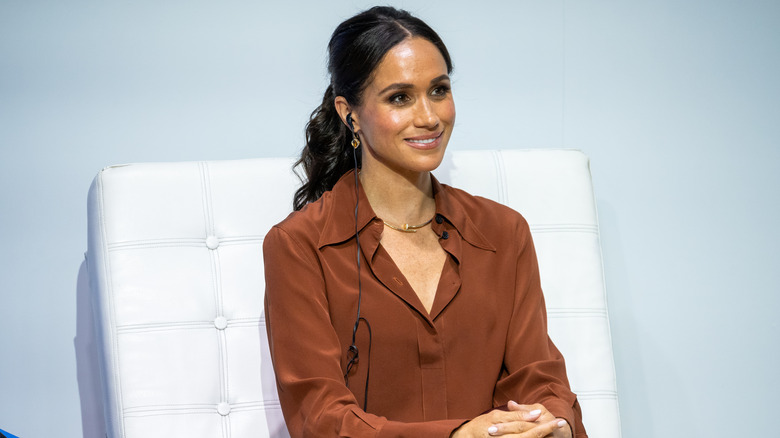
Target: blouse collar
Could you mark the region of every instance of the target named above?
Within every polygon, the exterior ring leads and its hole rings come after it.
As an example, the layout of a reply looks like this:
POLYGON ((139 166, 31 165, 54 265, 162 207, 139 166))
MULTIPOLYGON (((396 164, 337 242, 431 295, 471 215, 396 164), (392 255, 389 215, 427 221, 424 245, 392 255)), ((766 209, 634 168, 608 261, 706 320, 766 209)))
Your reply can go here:
MULTIPOLYGON (((473 223, 468 213, 468 205, 463 204, 468 196, 465 192, 440 183, 432 174, 431 176, 436 209, 435 221, 432 225, 439 236, 445 222, 451 225, 465 241, 476 247, 495 252, 495 248, 473 223)), ((323 196, 332 198, 326 221, 318 243, 319 248, 329 245, 341 243, 353 238, 355 234, 355 202, 356 196, 355 189, 356 179, 354 170, 350 170, 338 180, 331 191, 326 192, 323 196)), ((381 220, 376 215, 370 205, 361 184, 358 178, 358 191, 359 203, 357 223, 361 232, 367 225, 376 220, 381 220)))

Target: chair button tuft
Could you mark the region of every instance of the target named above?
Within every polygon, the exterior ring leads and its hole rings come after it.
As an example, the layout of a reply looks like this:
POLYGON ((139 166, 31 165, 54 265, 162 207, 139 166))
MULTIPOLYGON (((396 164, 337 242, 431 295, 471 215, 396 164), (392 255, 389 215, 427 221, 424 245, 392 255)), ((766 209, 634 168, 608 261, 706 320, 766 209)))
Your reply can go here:
POLYGON ((214 250, 218 248, 219 246, 219 239, 215 236, 208 236, 206 239, 206 245, 209 249, 214 250))
POLYGON ((214 323, 215 327, 219 330, 223 330, 226 328, 228 324, 227 319, 223 316, 219 316, 215 318, 214 323))
POLYGON ((230 413, 231 409, 229 404, 225 402, 224 402, 217 404, 217 411, 220 415, 225 416, 226 416, 230 413))

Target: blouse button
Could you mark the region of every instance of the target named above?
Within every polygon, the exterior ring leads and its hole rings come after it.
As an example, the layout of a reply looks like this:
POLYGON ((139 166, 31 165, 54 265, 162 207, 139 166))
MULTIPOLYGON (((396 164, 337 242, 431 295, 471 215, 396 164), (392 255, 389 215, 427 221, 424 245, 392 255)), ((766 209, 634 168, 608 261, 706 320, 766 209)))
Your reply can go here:
POLYGON ((441 238, 446 240, 447 238, 448 240, 449 235, 447 231, 443 231, 441 237, 441 238))
POLYGON ((436 223, 438 224, 442 224, 444 219, 443 220, 443 216, 440 214, 436 214, 435 219, 436 223))

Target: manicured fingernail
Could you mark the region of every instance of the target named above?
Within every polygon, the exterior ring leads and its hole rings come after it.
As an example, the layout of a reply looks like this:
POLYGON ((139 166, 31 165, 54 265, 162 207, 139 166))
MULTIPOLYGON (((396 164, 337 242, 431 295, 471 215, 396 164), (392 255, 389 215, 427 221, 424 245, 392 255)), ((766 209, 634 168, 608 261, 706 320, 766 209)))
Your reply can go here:
POLYGON ((529 412, 529 415, 534 416, 540 415, 541 414, 541 410, 537 409, 529 412))
POLYGON ((498 428, 496 426, 492 426, 488 428, 488 433, 491 435, 496 434, 498 432, 498 428))
POLYGON ((558 427, 561 428, 562 428, 567 425, 567 422, 564 420, 560 420, 557 424, 558 427))

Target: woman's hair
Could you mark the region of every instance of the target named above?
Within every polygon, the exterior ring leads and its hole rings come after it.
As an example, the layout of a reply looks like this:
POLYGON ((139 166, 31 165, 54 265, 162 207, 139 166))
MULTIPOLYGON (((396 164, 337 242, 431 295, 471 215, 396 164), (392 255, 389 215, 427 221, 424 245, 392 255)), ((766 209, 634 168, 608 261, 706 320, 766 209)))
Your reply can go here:
MULTIPOLYGON (((313 111, 306 126, 306 143, 300 157, 294 167, 302 166, 306 176, 301 177, 303 184, 294 194, 294 209, 299 210, 309 202, 315 201, 326 191, 331 189, 342 175, 354 167, 352 141, 352 135, 341 120, 335 108, 334 100, 338 96, 343 96, 351 106, 359 106, 364 89, 371 79, 372 74, 387 52, 407 38, 420 37, 429 41, 438 48, 446 63, 448 73, 452 72, 452 63, 448 52, 440 37, 425 23, 406 11, 388 7, 373 7, 341 23, 332 34, 328 47, 328 69, 332 83, 327 87, 321 105, 313 111)), ((357 150, 359 163, 361 150, 357 150)))

